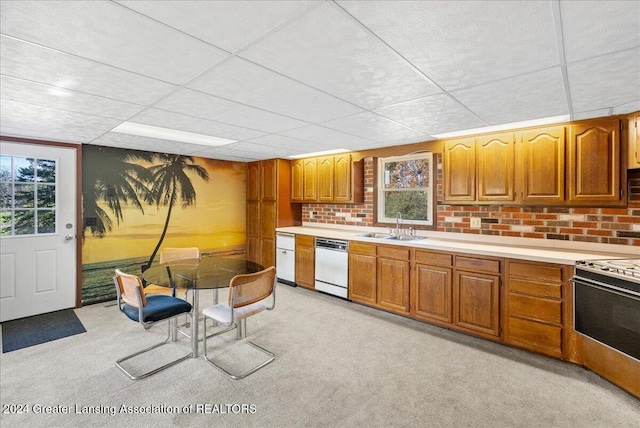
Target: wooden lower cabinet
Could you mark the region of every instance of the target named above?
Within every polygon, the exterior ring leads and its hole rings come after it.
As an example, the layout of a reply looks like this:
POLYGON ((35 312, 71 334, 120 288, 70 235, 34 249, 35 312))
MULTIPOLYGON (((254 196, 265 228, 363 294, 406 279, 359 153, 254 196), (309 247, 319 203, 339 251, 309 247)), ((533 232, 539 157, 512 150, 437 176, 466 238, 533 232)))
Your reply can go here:
POLYGON ((505 331, 504 338, 505 343, 557 358, 563 358, 563 344, 568 341, 566 335, 571 334, 571 328, 565 328, 564 304, 565 290, 570 274, 570 267, 555 264, 508 260, 507 267, 504 318, 505 331))
POLYGON ((410 313, 416 318, 432 322, 448 324, 453 323, 452 306, 453 293, 452 270, 452 255, 421 250, 416 250, 414 256, 414 266, 412 272, 410 293, 411 305, 410 313))
POLYGON ((454 307, 453 311, 454 325, 465 330, 478 334, 496 337, 500 337, 499 314, 499 305, 500 277, 496 275, 456 270, 454 276, 454 307))
POLYGON ((377 253, 375 245, 352 242, 349 245, 349 299, 354 301, 371 305, 375 305, 377 301, 377 253))
POLYGON ((410 268, 409 251, 406 247, 392 248, 394 247, 378 246, 377 273, 377 303, 382 307, 397 312, 409 312, 409 272, 410 268))
POLYGON ((296 235, 295 244, 295 284, 308 288, 315 288, 315 239, 313 236, 301 235, 296 235))

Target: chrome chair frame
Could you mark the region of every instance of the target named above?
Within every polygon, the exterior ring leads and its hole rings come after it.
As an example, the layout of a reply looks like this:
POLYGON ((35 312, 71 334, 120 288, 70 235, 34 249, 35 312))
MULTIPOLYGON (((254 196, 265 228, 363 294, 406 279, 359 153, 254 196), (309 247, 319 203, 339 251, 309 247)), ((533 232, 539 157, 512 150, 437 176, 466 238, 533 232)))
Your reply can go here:
MULTIPOLYGON (((115 365, 132 380, 139 380, 150 376, 192 357, 193 353, 192 351, 185 355, 177 359, 171 361, 159 367, 141 374, 136 375, 131 373, 122 366, 121 363, 152 350, 162 346, 177 341, 176 334, 177 328, 176 319, 183 313, 154 322, 144 322, 144 307, 142 301, 142 297, 138 288, 136 295, 138 302, 138 322, 147 330, 156 324, 163 321, 167 321, 168 325, 167 338, 161 342, 121 358, 116 361, 115 365)), ((124 313, 122 302, 122 298, 117 276, 113 276, 113 280, 116 289, 118 309, 124 313)), ((192 316, 192 312, 187 313, 192 316)))
MULTIPOLYGON (((250 341, 246 337, 246 317, 241 318, 238 325, 234 320, 235 316, 234 304, 236 287, 230 287, 229 292, 231 294, 229 298, 229 309, 231 313, 231 318, 229 323, 225 323, 215 319, 213 320, 229 327, 207 336, 206 325, 205 319, 203 332, 204 352, 203 358, 213 366, 224 373, 233 380, 237 380, 242 379, 271 363, 275 358, 275 354, 256 344, 250 341), (237 374, 232 373, 215 363, 212 359, 207 356, 207 338, 213 337, 230 331, 237 328, 237 340, 243 339, 243 341, 268 356, 268 360, 254 367, 243 373, 237 374)), ((266 310, 273 310, 275 306, 277 277, 274 272, 273 286, 271 294, 272 300, 271 306, 266 306, 266 310)), ((237 277, 247 276, 252 274, 246 274, 244 275, 238 275, 237 277)), ((264 300, 270 297, 266 297, 264 300)))

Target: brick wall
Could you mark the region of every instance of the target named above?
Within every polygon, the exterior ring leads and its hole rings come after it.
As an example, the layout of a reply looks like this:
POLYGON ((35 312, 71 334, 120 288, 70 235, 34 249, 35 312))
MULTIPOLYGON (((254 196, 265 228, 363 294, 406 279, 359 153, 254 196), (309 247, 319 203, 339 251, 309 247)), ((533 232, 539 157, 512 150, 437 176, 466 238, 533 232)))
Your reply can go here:
MULTIPOLYGON (((577 208, 558 207, 552 208, 533 206, 509 206, 447 205, 442 202, 442 157, 438 155, 437 184, 438 205, 437 210, 437 231, 463 233, 589 242, 640 246, 640 177, 633 174, 629 180, 629 201, 628 208, 577 208), (477 217, 481 219, 481 229, 470 229, 470 217, 477 217)), ((302 220, 306 223, 316 223, 359 226, 374 226, 373 180, 374 164, 372 158, 366 158, 365 163, 365 202, 361 204, 304 204, 302 208, 302 220)))

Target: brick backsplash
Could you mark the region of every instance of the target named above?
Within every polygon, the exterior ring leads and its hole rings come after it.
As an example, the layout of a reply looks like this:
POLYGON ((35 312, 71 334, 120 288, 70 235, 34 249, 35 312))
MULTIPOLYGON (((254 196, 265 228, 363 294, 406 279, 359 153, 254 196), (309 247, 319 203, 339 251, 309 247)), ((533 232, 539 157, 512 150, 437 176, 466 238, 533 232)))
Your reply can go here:
MULTIPOLYGON (((437 190, 438 199, 437 212, 437 230, 443 232, 462 233, 576 241, 640 246, 640 178, 629 178, 629 201, 628 208, 600 208, 476 205, 450 205, 442 203, 442 169, 441 156, 438 155, 437 190), (470 220, 473 216, 481 219, 481 229, 470 229, 470 220)), ((374 164, 372 158, 366 158, 365 163, 365 201, 361 204, 303 204, 302 219, 305 223, 316 223, 359 226, 374 226, 374 214, 373 193, 374 183, 373 174, 374 164)))

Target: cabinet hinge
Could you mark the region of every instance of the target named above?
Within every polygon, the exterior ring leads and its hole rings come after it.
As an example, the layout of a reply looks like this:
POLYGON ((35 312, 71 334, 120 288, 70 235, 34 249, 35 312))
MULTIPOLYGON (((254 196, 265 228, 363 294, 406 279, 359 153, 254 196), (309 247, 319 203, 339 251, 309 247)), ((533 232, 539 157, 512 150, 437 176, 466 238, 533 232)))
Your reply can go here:
POLYGON ((621 121, 620 123, 620 131, 623 131, 624 127, 623 123, 621 121))
POLYGON ((499 335, 503 334, 502 333, 502 327, 499 327, 498 330, 499 335))

